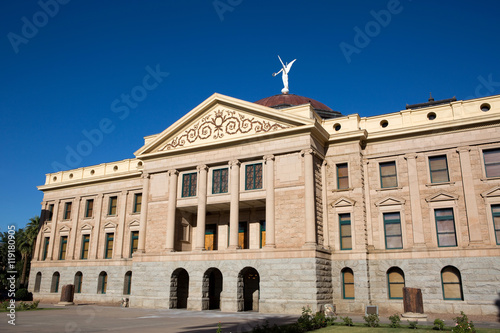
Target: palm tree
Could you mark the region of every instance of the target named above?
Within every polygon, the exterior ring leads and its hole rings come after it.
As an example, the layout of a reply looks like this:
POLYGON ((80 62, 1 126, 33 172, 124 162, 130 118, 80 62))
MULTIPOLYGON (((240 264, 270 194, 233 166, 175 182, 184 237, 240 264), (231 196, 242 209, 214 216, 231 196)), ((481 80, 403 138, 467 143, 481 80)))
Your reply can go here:
POLYGON ((20 280, 20 285, 24 287, 27 275, 28 263, 33 255, 36 244, 36 239, 39 231, 40 225, 40 220, 39 216, 35 216, 31 218, 30 217, 30 221, 25 228, 20 230, 21 232, 20 238, 18 241, 18 248, 21 254, 23 262, 23 269, 22 274, 20 280))

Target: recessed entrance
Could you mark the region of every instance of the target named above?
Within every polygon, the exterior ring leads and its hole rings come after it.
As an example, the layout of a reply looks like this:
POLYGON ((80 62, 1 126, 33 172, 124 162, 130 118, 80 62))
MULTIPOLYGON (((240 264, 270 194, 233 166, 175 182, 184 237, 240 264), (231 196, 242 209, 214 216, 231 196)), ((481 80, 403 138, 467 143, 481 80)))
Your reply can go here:
POLYGON ((220 296, 223 289, 223 277, 221 272, 216 268, 210 268, 205 272, 203 277, 202 296, 202 310, 220 309, 220 296))
POLYGON ((260 285, 260 277, 256 269, 250 267, 246 267, 241 270, 238 276, 238 311, 259 311, 260 285))
POLYGON ((171 309, 175 308, 179 309, 183 309, 187 308, 187 302, 189 295, 189 276, 186 270, 182 268, 178 268, 172 273, 170 285, 170 297, 169 306, 171 309))

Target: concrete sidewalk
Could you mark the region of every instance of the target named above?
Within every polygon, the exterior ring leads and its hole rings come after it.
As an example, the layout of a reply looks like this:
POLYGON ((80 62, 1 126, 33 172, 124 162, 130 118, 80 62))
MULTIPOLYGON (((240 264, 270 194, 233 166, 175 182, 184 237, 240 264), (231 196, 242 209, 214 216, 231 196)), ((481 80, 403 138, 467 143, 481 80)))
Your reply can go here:
MULTIPOLYGON (((130 332, 151 333, 155 332, 170 333, 182 332, 203 333, 215 333, 219 322, 221 322, 224 332, 240 333, 249 331, 258 324, 263 324, 267 319, 271 325, 275 323, 279 325, 296 322, 298 315, 263 314, 252 312, 226 313, 218 311, 191 311, 183 310, 128 308, 94 305, 83 305, 62 307, 46 304, 40 304, 40 308, 47 308, 47 310, 27 311, 16 313, 16 326, 8 325, 8 318, 5 312, 0 324, 0 332, 39 332, 43 333, 70 332, 130 332)), ((500 323, 496 316, 484 317, 468 316, 473 321, 476 327, 491 328, 500 330, 500 323)), ((451 315, 429 315, 428 321, 418 325, 432 325, 435 318, 444 319, 447 326, 453 326, 454 322, 451 315)), ((362 316, 353 314, 347 314, 355 322, 364 323, 362 316)), ((380 315, 381 323, 389 323, 388 315, 380 315)), ((346 316, 346 314, 339 314, 336 323, 342 323, 340 316, 346 316)), ((401 321, 402 326, 409 326, 405 319, 401 321)))

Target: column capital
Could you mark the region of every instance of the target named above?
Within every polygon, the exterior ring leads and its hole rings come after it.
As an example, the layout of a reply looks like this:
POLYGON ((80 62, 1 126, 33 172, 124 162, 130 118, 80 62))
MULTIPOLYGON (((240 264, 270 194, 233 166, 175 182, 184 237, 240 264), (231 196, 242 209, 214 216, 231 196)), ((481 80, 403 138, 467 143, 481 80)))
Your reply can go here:
POLYGON ((325 159, 324 161, 323 159, 322 166, 325 166, 325 168, 328 164, 327 160, 325 159))
POLYGON ((169 176, 175 176, 173 175, 177 176, 179 173, 179 171, 175 169, 170 170, 168 172, 169 176))
POLYGON ((229 164, 232 168, 232 166, 240 166, 241 162, 238 160, 231 160, 230 162, 229 160, 229 164))
POLYGON ((208 166, 203 164, 204 165, 198 165, 197 167, 197 171, 201 172, 202 171, 206 171, 208 170, 208 166))
POLYGON ((143 179, 150 179, 151 176, 152 175, 146 172, 143 172, 141 176, 143 179))
POLYGON ((416 153, 407 153, 409 154, 405 154, 404 157, 407 160, 411 159, 415 159, 418 158, 419 155, 416 153))
POLYGON ((269 161, 274 161, 275 159, 275 155, 270 154, 268 155, 264 155, 263 158, 266 162, 269 161))
POLYGON ((300 151, 301 156, 310 155, 308 154, 313 155, 315 153, 313 149, 309 148, 311 149, 305 149, 300 151))

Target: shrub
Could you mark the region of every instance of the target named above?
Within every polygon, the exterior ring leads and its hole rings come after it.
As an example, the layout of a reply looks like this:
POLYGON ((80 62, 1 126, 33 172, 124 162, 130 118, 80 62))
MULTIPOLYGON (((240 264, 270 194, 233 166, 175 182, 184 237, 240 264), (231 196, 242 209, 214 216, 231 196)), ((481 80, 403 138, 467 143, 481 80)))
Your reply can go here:
POLYGON ((337 317, 335 316, 331 316, 333 317, 326 317, 326 326, 330 326, 334 325, 334 324, 337 319, 337 317))
POLYGON ((371 327, 379 327, 379 324, 380 320, 378 315, 376 314, 371 314, 367 316, 363 316, 363 318, 365 321, 366 322, 365 325, 371 327))
POLYGON ((455 327, 453 327, 452 332, 457 333, 467 332, 474 333, 476 332, 474 325, 472 321, 469 322, 468 318, 465 313, 461 310, 461 315, 453 319, 456 323, 455 327))
POLYGON ((391 322, 390 327, 393 328, 397 328, 401 327, 400 322, 401 320, 398 314, 395 314, 391 316, 390 315, 389 319, 391 322))
POLYGON ((445 325, 443 320, 442 320, 438 318, 436 320, 435 318, 433 325, 434 323, 433 329, 436 330, 444 330, 445 325))
POLYGON ((327 326, 327 323, 325 315, 323 312, 317 312, 312 319, 312 325, 314 329, 317 329, 322 328, 327 326))
POLYGON ((33 298, 32 293, 28 292, 28 290, 24 288, 20 288, 22 289, 18 289, 15 294, 15 299, 19 301, 31 301, 33 298))
POLYGON ((408 320, 409 328, 412 329, 417 329, 418 327, 417 328, 418 321, 412 321, 408 320))
POLYGON ((217 326, 217 330, 216 333, 223 333, 221 325, 221 322, 219 322, 217 326))
POLYGON ((345 326, 352 326, 354 325, 352 319, 350 317, 346 316, 347 317, 341 317, 341 318, 343 321, 345 326))
POLYGON ((312 312, 310 308, 308 307, 303 307, 302 309, 302 313, 301 318, 300 316, 297 323, 299 327, 300 328, 304 330, 302 331, 309 331, 313 329, 314 328, 314 324, 312 318, 312 312))

